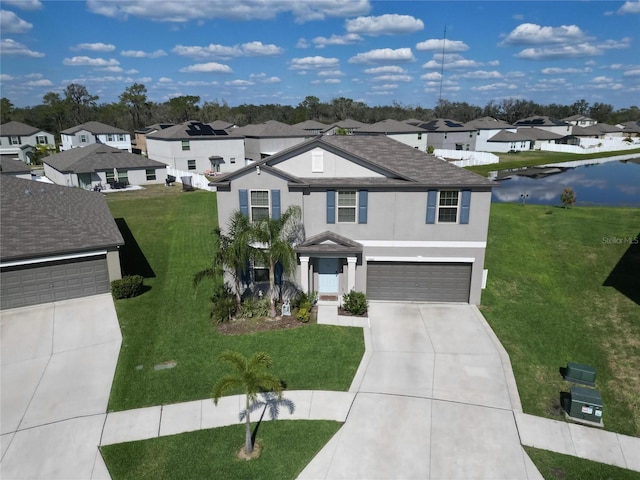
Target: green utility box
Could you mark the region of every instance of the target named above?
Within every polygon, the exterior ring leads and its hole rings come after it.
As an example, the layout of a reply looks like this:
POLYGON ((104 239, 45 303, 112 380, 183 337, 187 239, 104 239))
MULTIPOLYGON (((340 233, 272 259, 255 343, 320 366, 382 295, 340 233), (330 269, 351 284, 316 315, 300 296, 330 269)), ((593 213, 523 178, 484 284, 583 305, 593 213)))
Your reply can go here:
POLYGON ((596 368, 582 364, 568 362, 564 376, 564 379, 571 382, 583 384, 591 386, 595 386, 596 378, 596 368))
POLYGON ((603 411, 603 407, 601 394, 597 390, 573 386, 570 392, 570 401, 569 416, 574 418, 596 423, 601 423, 603 411))

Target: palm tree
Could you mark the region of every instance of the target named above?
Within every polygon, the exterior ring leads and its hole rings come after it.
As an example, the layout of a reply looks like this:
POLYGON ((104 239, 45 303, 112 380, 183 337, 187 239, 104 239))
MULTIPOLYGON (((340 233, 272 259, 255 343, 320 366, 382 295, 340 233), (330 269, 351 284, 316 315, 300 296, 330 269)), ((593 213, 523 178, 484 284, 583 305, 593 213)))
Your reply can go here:
POLYGON ((220 360, 230 363, 235 370, 234 374, 228 374, 219 379, 214 386, 212 396, 215 406, 220 398, 226 391, 240 389, 244 391, 246 397, 245 438, 245 453, 249 454, 253 453, 253 446, 249 414, 252 402, 257 402, 259 392, 270 391, 277 393, 277 398, 281 400, 282 386, 279 379, 265 370, 272 366, 272 359, 267 353, 261 352, 256 353, 248 359, 240 353, 232 351, 225 351, 219 356, 220 360))
POLYGON ((223 277, 225 271, 233 278, 237 309, 241 307, 242 284, 243 278, 247 272, 247 266, 255 250, 252 246, 251 233, 252 227, 248 218, 237 210, 230 219, 227 230, 228 234, 224 234, 218 229, 214 232, 215 246, 215 254, 211 266, 199 272, 194 276, 193 283, 195 287, 205 278, 212 278, 217 279, 223 277))
POLYGON ((290 275, 296 268, 296 255, 294 246, 300 238, 301 232, 301 210, 298 205, 290 206, 278 219, 266 218, 254 223, 251 234, 255 242, 261 244, 261 249, 256 252, 262 259, 269 269, 270 317, 276 317, 275 303, 278 293, 275 288, 275 276, 276 264, 280 265, 285 275, 290 275))

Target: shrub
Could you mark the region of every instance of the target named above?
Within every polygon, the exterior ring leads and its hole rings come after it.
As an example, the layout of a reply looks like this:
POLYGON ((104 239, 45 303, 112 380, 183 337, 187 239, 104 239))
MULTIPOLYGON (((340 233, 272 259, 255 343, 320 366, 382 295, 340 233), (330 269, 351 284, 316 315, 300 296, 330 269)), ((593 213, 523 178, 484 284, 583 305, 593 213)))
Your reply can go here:
POLYGON ((566 187, 563 191, 560 196, 560 199, 563 205, 563 207, 567 208, 574 205, 576 201, 576 195, 572 188, 570 187, 566 187))
POLYGON ((229 320, 236 314, 237 306, 235 296, 228 285, 218 287, 211 299, 212 302, 211 317, 216 323, 221 323, 229 320))
POLYGON ((343 308, 348 312, 354 315, 362 315, 366 313, 368 306, 368 304, 365 293, 352 290, 352 291, 343 295, 343 308))
POLYGON ((292 308, 299 308, 304 304, 308 304, 309 310, 317 301, 318 296, 317 292, 310 292, 306 293, 301 291, 291 302, 292 308))
POLYGON ((433 145, 428 145, 427 148, 427 153, 429 154, 433 154, 435 150, 435 149, 433 145))
POLYGON ((126 276, 121 279, 112 281, 111 284, 111 291, 114 298, 118 299, 131 298, 140 295, 143 291, 143 277, 139 275, 134 275, 132 276, 126 276))
POLYGON ((297 320, 303 323, 308 323, 310 319, 310 309, 306 307, 300 307, 296 315, 297 320))
POLYGON ((239 310, 238 315, 244 318, 264 317, 269 315, 270 302, 268 298, 263 298, 249 297, 244 299, 239 310))

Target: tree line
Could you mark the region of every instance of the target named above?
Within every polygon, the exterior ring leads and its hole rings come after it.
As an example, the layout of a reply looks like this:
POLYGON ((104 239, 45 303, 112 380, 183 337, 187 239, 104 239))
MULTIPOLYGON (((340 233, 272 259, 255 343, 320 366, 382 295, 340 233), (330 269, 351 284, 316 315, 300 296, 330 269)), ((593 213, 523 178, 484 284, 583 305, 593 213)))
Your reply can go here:
POLYGON ((362 102, 343 97, 334 98, 329 102, 321 102, 317 96, 308 96, 296 106, 275 104, 254 105, 246 103, 231 107, 225 100, 201 101, 200 96, 190 95, 178 96, 161 103, 149 101, 145 84, 135 83, 127 87, 119 96, 119 102, 98 103, 99 97, 90 93, 82 84, 70 83, 62 93, 49 92, 44 95, 40 105, 25 107, 15 107, 7 97, 0 98, 1 123, 16 120, 58 135, 62 130, 89 121, 97 121, 132 132, 137 129, 157 123, 178 123, 190 120, 201 121, 205 123, 221 120, 241 126, 275 120, 292 125, 307 120, 315 120, 327 124, 332 124, 348 118, 369 124, 387 119, 404 120, 413 118, 425 121, 438 118, 447 118, 464 123, 483 116, 489 116, 511 123, 523 118, 540 115, 561 119, 577 114, 588 116, 602 123, 616 124, 640 119, 640 109, 636 106, 615 110, 612 105, 598 102, 591 104, 582 98, 570 105, 549 104, 543 105, 527 100, 509 98, 498 101, 492 100, 482 107, 463 102, 455 102, 443 99, 432 109, 395 102, 386 106, 369 106, 362 102))

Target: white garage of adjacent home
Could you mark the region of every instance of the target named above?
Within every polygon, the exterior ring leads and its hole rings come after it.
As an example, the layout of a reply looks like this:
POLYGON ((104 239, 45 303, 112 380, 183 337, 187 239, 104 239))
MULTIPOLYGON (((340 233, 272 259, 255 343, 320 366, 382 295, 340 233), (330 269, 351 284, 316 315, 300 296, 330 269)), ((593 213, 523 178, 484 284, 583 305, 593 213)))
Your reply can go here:
POLYGON ((76 188, 47 184, 0 175, 1 222, 0 243, 0 309, 15 308, 106 293, 110 292, 110 282, 121 277, 118 249, 124 242, 102 194, 76 188))

